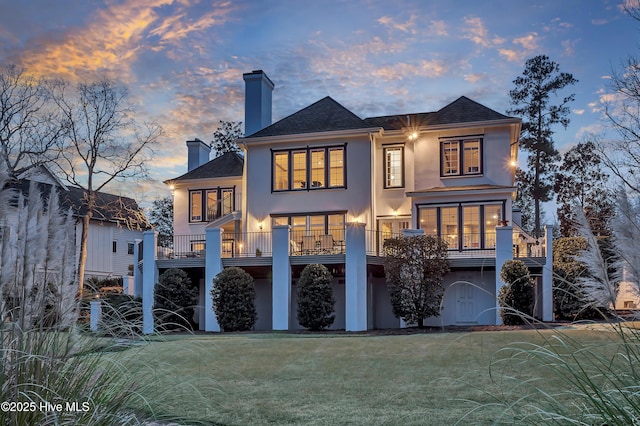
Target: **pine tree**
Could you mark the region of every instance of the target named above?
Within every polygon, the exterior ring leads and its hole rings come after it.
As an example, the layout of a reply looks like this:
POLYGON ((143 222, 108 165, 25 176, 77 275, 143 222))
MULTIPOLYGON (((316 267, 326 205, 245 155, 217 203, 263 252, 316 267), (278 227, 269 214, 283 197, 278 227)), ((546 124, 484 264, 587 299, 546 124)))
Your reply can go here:
POLYGON ((534 236, 541 237, 541 203, 551 201, 554 175, 557 168, 556 163, 559 159, 559 152, 554 148, 552 127, 557 124, 566 127, 569 123, 569 103, 575 99, 573 94, 565 97, 556 105, 551 105, 550 97, 564 88, 577 82, 571 74, 560 72, 558 64, 552 61, 545 55, 540 55, 526 61, 522 76, 518 77, 514 80, 515 88, 510 91, 511 102, 515 107, 508 112, 523 117, 523 122, 520 147, 528 154, 527 163, 529 168, 518 175, 517 183, 520 191, 525 191, 529 193, 534 202, 534 236))

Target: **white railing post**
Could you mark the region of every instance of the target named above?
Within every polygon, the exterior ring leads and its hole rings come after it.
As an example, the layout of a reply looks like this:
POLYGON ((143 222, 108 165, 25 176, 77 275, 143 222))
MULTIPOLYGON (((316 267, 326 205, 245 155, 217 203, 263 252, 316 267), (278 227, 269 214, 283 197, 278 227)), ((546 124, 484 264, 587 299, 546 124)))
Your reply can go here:
POLYGON ((553 321, 553 243, 552 226, 548 224, 545 228, 545 264, 542 275, 542 321, 553 321))
POLYGON ((498 325, 502 324, 500 313, 500 309, 498 301, 500 290, 505 284, 500 278, 500 272, 505 262, 513 259, 513 226, 498 226, 496 229, 496 249, 495 272, 495 301, 496 309, 495 324, 498 325))
POLYGON ((346 259, 345 272, 346 285, 345 292, 345 318, 346 331, 362 331, 367 330, 367 276, 366 253, 366 241, 365 224, 353 222, 346 225, 346 250, 345 261, 346 259))
POLYGON ((102 302, 99 300, 95 300, 90 302, 90 330, 93 332, 97 332, 102 318, 102 302))
POLYGON ((133 297, 142 297, 143 281, 143 277, 139 267, 140 251, 140 245, 142 241, 141 239, 134 239, 134 256, 133 287, 133 297))
POLYGON ((214 278, 223 270, 222 259, 222 246, 223 230, 220 228, 207 228, 205 238, 205 283, 204 287, 205 295, 205 313, 204 317, 205 323, 205 331, 216 332, 220 332, 220 327, 215 314, 211 293, 214 278))
POLYGON ((154 333, 153 307, 154 299, 154 288, 157 281, 158 272, 156 266, 156 254, 157 232, 153 231, 145 231, 143 234, 143 281, 142 298, 143 320, 143 334, 150 334, 154 333))
POLYGON ((289 256, 290 256, 290 225, 273 226, 272 235, 272 330, 289 330, 291 304, 291 269, 289 256))

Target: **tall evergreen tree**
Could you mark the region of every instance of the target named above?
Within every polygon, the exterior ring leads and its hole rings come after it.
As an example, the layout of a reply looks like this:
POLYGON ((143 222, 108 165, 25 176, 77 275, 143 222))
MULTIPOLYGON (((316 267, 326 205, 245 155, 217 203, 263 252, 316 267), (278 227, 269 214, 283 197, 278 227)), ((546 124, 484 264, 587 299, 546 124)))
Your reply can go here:
POLYGON ((556 177, 555 190, 557 194, 558 207, 557 212, 561 235, 565 237, 572 237, 580 235, 576 207, 583 211, 591 229, 596 235, 603 236, 609 235, 608 223, 614 214, 613 195, 607 188, 608 175, 602 171, 601 161, 596 152, 596 143, 589 141, 578 144, 565 153, 558 173, 556 177))
POLYGON ((552 61, 545 55, 540 55, 526 61, 522 76, 517 77, 513 82, 515 87, 510 93, 511 102, 513 106, 509 113, 523 117, 523 122, 520 145, 523 150, 528 154, 527 162, 528 170, 520 173, 517 182, 520 191, 528 192, 534 202, 534 236, 541 236, 541 203, 551 200, 555 174, 557 167, 556 163, 560 158, 558 151, 554 148, 552 127, 558 123, 565 127, 569 124, 569 102, 574 101, 574 94, 562 98, 558 104, 551 104, 551 95, 556 96, 559 91, 569 85, 575 84, 577 80, 569 73, 560 72, 558 64, 552 61))

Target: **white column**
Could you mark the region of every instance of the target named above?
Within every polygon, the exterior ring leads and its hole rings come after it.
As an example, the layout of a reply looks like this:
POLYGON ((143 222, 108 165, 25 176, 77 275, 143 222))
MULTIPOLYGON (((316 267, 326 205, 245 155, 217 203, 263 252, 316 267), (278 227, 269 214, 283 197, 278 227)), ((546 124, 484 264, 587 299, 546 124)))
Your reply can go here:
POLYGON ((205 258, 205 274, 204 293, 205 308, 204 317, 205 325, 204 330, 210 332, 219 332, 220 328, 214 311, 211 293, 214 278, 223 270, 222 259, 222 242, 223 230, 220 228, 206 228, 205 233, 206 247, 205 258))
POLYGON ((546 259, 542 274, 542 321, 553 321, 553 251, 553 245, 552 226, 548 225, 545 228, 545 253, 546 259))
POLYGON ((496 314, 496 324, 498 325, 503 324, 500 315, 500 310, 498 301, 498 297, 500 290, 506 283, 502 282, 500 278, 500 272, 505 262, 513 259, 513 226, 498 226, 496 229, 496 258, 495 275, 496 273, 495 286, 496 314))
POLYGON ((363 331, 367 329, 367 277, 366 254, 366 244, 365 223, 353 223, 346 224, 346 271, 345 275, 346 281, 345 297, 346 331, 363 331))
POLYGON ((102 318, 102 309, 100 300, 90 301, 90 330, 93 332, 98 332, 99 324, 102 318))
POLYGON ((150 334, 154 332, 154 323, 152 310, 154 301, 154 288, 157 281, 158 272, 156 266, 156 262, 157 232, 153 231, 145 231, 143 234, 143 263, 142 280, 143 284, 142 293, 143 325, 143 334, 150 334))
POLYGON ((290 225, 273 226, 272 235, 272 330, 288 330, 289 328, 291 305, 291 269, 289 257, 290 253, 290 225))
POLYGON ((142 292, 143 284, 141 271, 139 270, 140 248, 141 239, 134 239, 134 268, 133 275, 134 279, 133 290, 133 297, 142 297, 142 292))

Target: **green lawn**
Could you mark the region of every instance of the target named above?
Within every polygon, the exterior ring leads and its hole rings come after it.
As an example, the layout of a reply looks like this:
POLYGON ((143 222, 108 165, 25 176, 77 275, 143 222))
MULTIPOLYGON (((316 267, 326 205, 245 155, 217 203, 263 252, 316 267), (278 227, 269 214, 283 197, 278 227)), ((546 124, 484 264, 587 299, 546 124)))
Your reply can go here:
MULTIPOLYGON (((258 334, 174 336, 117 354, 119 360, 136 359, 131 368, 150 401, 163 401, 146 407, 139 401, 134 402, 137 408, 160 415, 174 415, 194 421, 230 425, 283 424, 325 425, 418 424, 423 425, 490 424, 504 415, 503 421, 512 422, 512 417, 501 403, 513 401, 537 383, 551 392, 562 388, 562 381, 532 360, 513 359, 513 351, 503 348, 539 343, 553 335, 554 331, 495 331, 485 332, 400 335, 389 336, 348 335, 258 334), (541 379, 533 383, 524 383, 529 379, 541 379)), ((601 348, 616 335, 609 331, 564 331, 565 335, 601 348)))

